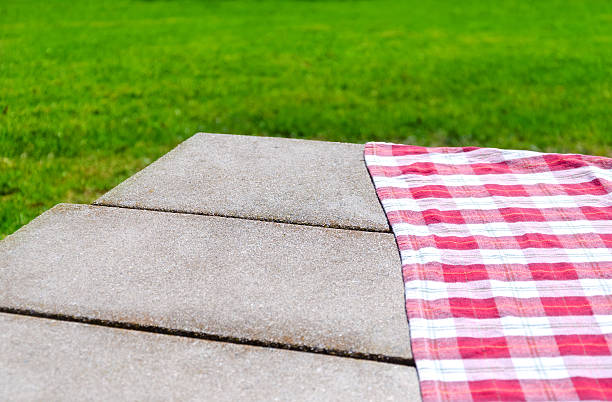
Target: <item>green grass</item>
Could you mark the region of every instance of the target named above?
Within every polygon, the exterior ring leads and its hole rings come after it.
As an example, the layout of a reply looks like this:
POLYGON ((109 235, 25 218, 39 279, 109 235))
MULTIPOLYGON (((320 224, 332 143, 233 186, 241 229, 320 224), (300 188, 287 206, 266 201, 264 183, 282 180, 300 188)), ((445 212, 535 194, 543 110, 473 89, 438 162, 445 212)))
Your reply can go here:
POLYGON ((197 131, 294 137, 357 142, 380 140, 426 145, 472 145, 611 155, 612 146, 612 3, 608 0, 469 1, 276 1, 4 0, 0 2, 0 239, 58 202, 89 202, 197 131))

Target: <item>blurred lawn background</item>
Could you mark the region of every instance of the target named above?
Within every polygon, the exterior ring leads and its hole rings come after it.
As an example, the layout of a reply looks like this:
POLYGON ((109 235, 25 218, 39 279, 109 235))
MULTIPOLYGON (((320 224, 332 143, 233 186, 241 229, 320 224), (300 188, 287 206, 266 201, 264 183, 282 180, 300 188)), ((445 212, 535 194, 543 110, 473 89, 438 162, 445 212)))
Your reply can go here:
POLYGON ((1 0, 0 5, 0 239, 58 202, 88 203, 198 131, 279 136, 354 142, 380 140, 423 145, 471 145, 610 155, 612 151, 612 6, 610 0, 463 1, 288 1, 1 0))

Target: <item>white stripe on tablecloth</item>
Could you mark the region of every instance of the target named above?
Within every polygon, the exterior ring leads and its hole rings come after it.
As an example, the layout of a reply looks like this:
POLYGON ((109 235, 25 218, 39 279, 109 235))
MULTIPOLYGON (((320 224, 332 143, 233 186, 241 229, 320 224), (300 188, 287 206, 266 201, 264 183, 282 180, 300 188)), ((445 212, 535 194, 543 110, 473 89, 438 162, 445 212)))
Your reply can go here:
POLYGON ((431 175, 409 174, 394 177, 374 176, 374 180, 377 188, 387 187, 408 188, 422 187, 424 185, 440 185, 449 187, 458 186, 477 186, 485 184, 512 185, 557 184, 577 184, 589 182, 597 178, 601 178, 609 181, 612 180, 612 171, 603 169, 593 166, 587 166, 568 170, 552 171, 518 174, 513 173, 466 175, 459 174, 447 175, 431 175))
POLYGON ((424 247, 417 250, 408 249, 400 251, 402 264, 424 264, 432 262, 439 262, 444 264, 457 265, 484 264, 518 264, 541 263, 560 263, 564 262, 573 263, 604 262, 612 261, 612 249, 604 248, 581 248, 577 249, 557 248, 535 248, 513 249, 483 249, 461 250, 441 249, 434 247, 424 247))
POLYGON ((412 338, 438 339, 464 337, 477 338, 490 338, 516 336, 543 336, 566 335, 589 335, 612 334, 612 315, 594 315, 590 316, 549 316, 523 317, 507 316, 499 318, 468 318, 464 317, 432 319, 422 318, 410 318, 410 332, 412 338))
POLYGON ((431 152, 431 153, 398 156, 364 155, 369 165, 386 166, 390 167, 405 166, 414 163, 430 163, 454 165, 460 165, 472 163, 499 163, 508 161, 533 157, 542 157, 541 153, 530 151, 490 149, 479 149, 466 152, 450 153, 431 152))
POLYGON ((397 211, 422 211, 433 209, 444 211, 469 210, 497 210, 501 208, 533 208, 537 209, 556 208, 597 207, 608 207, 612 206, 612 197, 608 198, 599 196, 595 197, 592 195, 578 195, 574 196, 560 195, 554 196, 512 197, 497 196, 466 198, 429 198, 415 199, 411 198, 391 199, 385 199, 381 201, 387 213, 397 211))
POLYGON ((460 360, 450 359, 431 360, 423 359, 417 361, 420 381, 443 381, 447 382, 488 380, 492 379, 507 380, 517 379, 522 380, 548 380, 575 377, 602 378, 612 378, 612 356, 571 356, 481 359, 464 359, 460 360))
POLYGON ((407 223, 396 223, 392 225, 394 230, 397 235, 427 236, 431 235, 467 237, 468 236, 484 236, 493 237, 518 236, 529 233, 538 233, 550 235, 565 235, 595 233, 600 234, 612 234, 612 221, 598 221, 578 220, 576 221, 521 222, 494 222, 479 224, 465 224, 437 223, 426 225, 415 225, 407 223))
POLYGON ((483 280, 464 282, 449 282, 425 280, 414 280, 405 282, 405 291, 406 299, 438 300, 452 298, 461 298, 484 299, 495 297, 528 298, 545 297, 557 297, 561 294, 568 297, 579 296, 605 296, 610 294, 612 290, 612 279, 591 279, 566 280, 514 281, 483 280))

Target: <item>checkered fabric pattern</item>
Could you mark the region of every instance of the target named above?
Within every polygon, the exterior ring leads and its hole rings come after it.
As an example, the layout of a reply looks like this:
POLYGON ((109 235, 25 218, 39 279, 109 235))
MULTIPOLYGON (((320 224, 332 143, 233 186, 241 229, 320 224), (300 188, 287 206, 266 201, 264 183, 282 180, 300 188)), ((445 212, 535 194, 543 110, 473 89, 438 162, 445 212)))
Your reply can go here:
POLYGON ((400 249, 412 346, 424 400, 612 400, 612 158, 479 148, 431 148, 370 142, 365 148, 365 160, 400 249))

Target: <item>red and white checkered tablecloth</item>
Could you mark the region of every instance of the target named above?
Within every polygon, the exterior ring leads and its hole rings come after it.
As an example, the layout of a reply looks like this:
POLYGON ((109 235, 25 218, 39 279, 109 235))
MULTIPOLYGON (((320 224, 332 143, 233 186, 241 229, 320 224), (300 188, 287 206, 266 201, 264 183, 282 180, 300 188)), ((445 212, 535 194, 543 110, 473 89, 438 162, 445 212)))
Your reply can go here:
POLYGON ((612 400, 612 158, 479 148, 431 148, 370 142, 365 149, 365 159, 400 249, 412 346, 424 400, 612 400))

